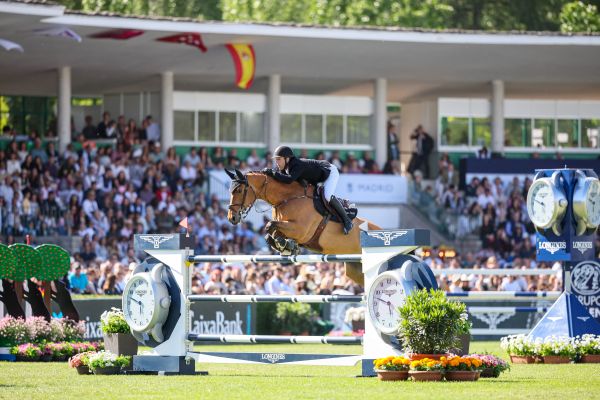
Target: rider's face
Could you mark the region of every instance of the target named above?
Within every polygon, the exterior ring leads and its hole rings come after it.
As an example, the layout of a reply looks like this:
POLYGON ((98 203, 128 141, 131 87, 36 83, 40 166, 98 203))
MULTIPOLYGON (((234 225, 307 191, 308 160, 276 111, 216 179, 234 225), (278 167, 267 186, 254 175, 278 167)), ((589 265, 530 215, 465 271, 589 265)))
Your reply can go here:
POLYGON ((276 163, 279 170, 283 170, 285 168, 286 160, 285 158, 281 157, 274 157, 276 163))

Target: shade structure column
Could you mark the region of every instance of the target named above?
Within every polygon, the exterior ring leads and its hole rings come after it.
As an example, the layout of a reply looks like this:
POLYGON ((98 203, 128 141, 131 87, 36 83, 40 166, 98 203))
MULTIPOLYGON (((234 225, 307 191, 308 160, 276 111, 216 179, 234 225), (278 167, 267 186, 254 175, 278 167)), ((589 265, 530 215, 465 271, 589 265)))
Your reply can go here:
POLYGON ((71 68, 68 66, 63 66, 58 69, 58 105, 57 132, 59 143, 59 150, 61 154, 65 151, 67 146, 71 141, 71 68))
POLYGON ((381 170, 382 170, 387 160, 387 87, 387 80, 384 78, 377 78, 374 82, 373 120, 373 131, 371 137, 371 144, 374 150, 374 157, 381 170))
POLYGON ((504 150, 505 133, 504 126, 504 97, 505 93, 504 88, 504 82, 501 80, 494 80, 492 83, 492 91, 491 112, 492 116, 491 121, 492 125, 491 134, 491 152, 494 154, 501 154, 504 150))
POLYGON ((173 100, 174 82, 173 71, 166 71, 161 74, 161 116, 162 120, 161 127, 161 136, 160 140, 163 151, 166 151, 173 146, 174 140, 174 121, 173 100))
POLYGON ((273 151, 280 143, 280 113, 281 105, 280 101, 281 89, 281 76, 277 74, 269 76, 268 86, 267 103, 268 127, 268 131, 267 146, 270 151, 273 151))

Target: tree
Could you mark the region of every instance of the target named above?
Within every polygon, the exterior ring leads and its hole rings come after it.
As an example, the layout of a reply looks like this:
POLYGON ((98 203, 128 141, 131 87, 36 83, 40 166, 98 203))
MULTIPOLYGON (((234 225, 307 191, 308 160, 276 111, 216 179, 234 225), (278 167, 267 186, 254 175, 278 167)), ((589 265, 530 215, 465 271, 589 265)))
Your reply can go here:
POLYGON ((597 7, 591 4, 586 4, 581 1, 574 1, 564 5, 560 14, 560 28, 562 32, 570 33, 577 32, 586 32, 584 33, 600 32, 600 18, 597 7))

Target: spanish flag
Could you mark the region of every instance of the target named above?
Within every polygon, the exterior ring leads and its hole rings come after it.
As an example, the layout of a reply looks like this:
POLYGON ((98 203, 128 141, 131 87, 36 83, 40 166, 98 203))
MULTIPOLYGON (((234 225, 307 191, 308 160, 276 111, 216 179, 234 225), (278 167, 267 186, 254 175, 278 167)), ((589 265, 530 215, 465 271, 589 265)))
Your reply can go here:
POLYGON ((243 89, 249 89, 253 82, 255 70, 255 53, 252 45, 248 44, 226 44, 226 46, 232 56, 236 71, 236 82, 237 86, 243 89))

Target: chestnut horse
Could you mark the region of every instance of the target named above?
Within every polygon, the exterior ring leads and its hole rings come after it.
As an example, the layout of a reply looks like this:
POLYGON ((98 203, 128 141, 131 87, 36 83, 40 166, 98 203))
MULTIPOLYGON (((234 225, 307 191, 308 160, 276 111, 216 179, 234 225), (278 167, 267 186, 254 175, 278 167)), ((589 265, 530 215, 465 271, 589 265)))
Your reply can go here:
MULTIPOLYGON (((272 219, 266 226, 268 235, 267 242, 278 251, 296 251, 290 246, 290 241, 281 239, 290 239, 309 250, 322 254, 360 254, 362 250, 360 244, 360 231, 382 229, 374 224, 364 219, 357 217, 353 220, 354 226, 348 235, 344 235, 341 223, 329 221, 319 235, 314 234, 323 220, 323 216, 316 211, 313 204, 314 186, 310 185, 306 187, 297 182, 287 184, 279 182, 272 177, 260 172, 250 172, 245 175, 235 169, 235 173, 225 170, 232 180, 230 201, 228 215, 228 220, 235 225, 241 222, 257 199, 261 199, 272 206, 272 219)), ((364 281, 361 263, 346 263, 346 275, 357 283, 363 285, 364 281)))

